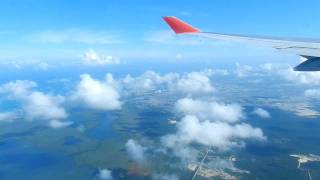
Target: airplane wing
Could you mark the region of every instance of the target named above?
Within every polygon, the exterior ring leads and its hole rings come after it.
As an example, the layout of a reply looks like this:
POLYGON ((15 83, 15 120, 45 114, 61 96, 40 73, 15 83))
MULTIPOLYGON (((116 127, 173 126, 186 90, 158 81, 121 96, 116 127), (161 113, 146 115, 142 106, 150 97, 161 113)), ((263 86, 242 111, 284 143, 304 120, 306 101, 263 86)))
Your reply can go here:
POLYGON ((250 36, 231 34, 225 34, 209 32, 202 32, 201 30, 197 29, 175 17, 171 16, 167 16, 163 18, 166 22, 176 34, 184 34, 193 35, 219 40, 224 40, 238 42, 243 43, 247 43, 256 45, 267 46, 274 48, 280 51, 292 53, 299 55, 306 58, 307 60, 303 62, 294 68, 294 70, 299 71, 320 71, 320 40, 311 39, 305 40, 307 39, 296 39, 276 38, 266 37, 250 36))

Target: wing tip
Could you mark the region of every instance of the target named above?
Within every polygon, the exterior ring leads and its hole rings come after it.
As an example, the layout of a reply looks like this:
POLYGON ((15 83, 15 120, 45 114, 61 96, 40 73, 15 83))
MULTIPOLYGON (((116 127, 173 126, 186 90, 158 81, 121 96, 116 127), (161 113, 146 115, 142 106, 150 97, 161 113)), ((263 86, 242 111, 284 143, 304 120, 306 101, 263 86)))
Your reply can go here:
POLYGON ((173 16, 164 16, 163 18, 164 20, 176 34, 194 33, 199 33, 200 31, 199 29, 195 28, 192 26, 173 16))
POLYGON ((308 59, 307 60, 301 63, 295 67, 294 68, 295 71, 320 71, 320 57, 312 57, 302 56, 308 59))

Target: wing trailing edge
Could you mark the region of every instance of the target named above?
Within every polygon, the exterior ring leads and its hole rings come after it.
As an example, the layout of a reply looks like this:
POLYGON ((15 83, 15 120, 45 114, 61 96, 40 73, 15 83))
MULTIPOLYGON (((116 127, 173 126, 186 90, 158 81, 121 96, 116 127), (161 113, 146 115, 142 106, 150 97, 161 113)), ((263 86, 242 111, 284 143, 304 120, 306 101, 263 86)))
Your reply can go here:
POLYGON ((265 46, 271 47, 283 52, 293 53, 301 56, 307 58, 307 60, 295 67, 294 70, 299 71, 320 71, 320 40, 308 40, 298 39, 276 38, 256 36, 251 36, 230 34, 226 34, 207 32, 201 32, 200 30, 177 18, 172 16, 166 16, 162 18, 166 21, 166 22, 176 34, 186 34, 195 35, 207 38, 218 40, 231 41, 250 44, 265 46))

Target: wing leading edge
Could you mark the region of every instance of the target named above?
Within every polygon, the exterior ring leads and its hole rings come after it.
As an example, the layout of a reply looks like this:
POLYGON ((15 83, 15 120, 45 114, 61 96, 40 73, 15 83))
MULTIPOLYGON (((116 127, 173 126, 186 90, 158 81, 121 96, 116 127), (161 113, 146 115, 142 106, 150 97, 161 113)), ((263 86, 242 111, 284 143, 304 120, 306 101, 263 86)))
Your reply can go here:
POLYGON ((222 40, 238 42, 271 47, 283 52, 287 52, 297 54, 308 59, 294 68, 297 71, 320 71, 320 40, 315 40, 291 39, 279 38, 265 37, 251 36, 232 34, 224 34, 209 32, 203 32, 196 28, 195 28, 188 24, 175 17, 167 16, 163 18, 166 22, 176 34, 183 34, 194 35, 217 40, 222 40))

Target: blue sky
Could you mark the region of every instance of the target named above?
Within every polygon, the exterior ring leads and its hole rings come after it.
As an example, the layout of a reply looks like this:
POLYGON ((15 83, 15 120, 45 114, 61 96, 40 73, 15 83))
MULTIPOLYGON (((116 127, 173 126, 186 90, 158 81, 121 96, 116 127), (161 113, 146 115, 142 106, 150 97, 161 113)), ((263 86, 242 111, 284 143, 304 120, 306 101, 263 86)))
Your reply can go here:
POLYGON ((174 15, 206 31, 260 35, 292 37, 320 37, 320 26, 317 22, 320 17, 320 2, 316 0, 303 1, 293 0, 285 0, 281 1, 273 0, 266 1, 258 0, 243 0, 239 1, 221 0, 210 1, 206 0, 186 1, 161 0, 157 1, 145 0, 128 1, 120 0, 54 0, 2 0, 0 8, 0 60, 19 58, 66 59, 77 59, 90 48, 105 54, 129 59, 146 58, 164 58, 180 56, 193 58, 197 57, 250 56, 273 56, 284 57, 271 50, 262 48, 254 48, 230 43, 218 42, 209 42, 205 40, 174 37, 160 17, 165 15, 174 15))

